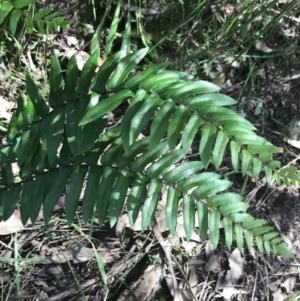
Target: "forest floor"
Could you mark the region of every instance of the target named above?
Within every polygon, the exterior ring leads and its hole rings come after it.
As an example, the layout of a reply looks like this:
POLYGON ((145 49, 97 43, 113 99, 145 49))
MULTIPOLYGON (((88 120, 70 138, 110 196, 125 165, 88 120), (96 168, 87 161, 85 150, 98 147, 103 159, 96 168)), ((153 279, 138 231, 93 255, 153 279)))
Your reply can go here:
MULTIPOLYGON (((149 1, 147 8, 140 11, 149 40, 156 48, 159 61, 169 61, 171 68, 190 73, 196 78, 211 81, 221 86, 221 92, 238 100, 236 110, 256 126, 257 133, 284 150, 276 158, 284 165, 293 165, 299 168, 300 150, 300 76, 299 18, 300 4, 286 13, 287 17, 277 20, 273 30, 266 31, 262 39, 245 42, 240 36, 242 32, 231 33, 222 39, 210 34, 232 19, 241 5, 239 1, 234 5, 228 3, 221 6, 215 1, 205 5, 198 16, 184 23, 186 17, 193 1, 185 1, 185 7, 180 6, 180 1, 165 1, 164 6, 158 6, 157 2, 149 1), (232 53, 242 53, 235 58, 232 53), (202 39, 211 35, 211 40, 202 39), (250 45, 245 52, 243 46, 250 45), (177 29, 177 24, 185 24, 177 29)), ((78 211, 77 227, 67 227, 63 210, 64 200, 63 195, 55 208, 55 214, 47 227, 43 225, 42 213, 35 224, 23 226, 17 208, 10 220, 0 224, 0 300, 106 300, 110 301, 133 300, 173 300, 170 290, 172 281, 160 244, 150 230, 142 232, 139 219, 132 230, 124 213, 115 228, 111 229, 106 225, 99 227, 95 218, 93 225, 82 223, 82 217, 78 211), (105 267, 107 286, 101 278, 95 255, 100 255, 105 267), (20 257, 27 260, 18 261, 12 259, 20 257)), ((168 233, 163 213, 157 212, 158 227, 171 251, 173 264, 181 293, 181 300, 250 300, 265 301, 300 300, 300 250, 300 213, 299 188, 273 185, 268 186, 264 178, 256 183, 248 179, 247 186, 237 174, 231 178, 237 191, 243 191, 243 196, 250 205, 250 212, 254 217, 267 219, 282 236, 285 242, 295 256, 293 260, 259 253, 256 249, 251 255, 245 250, 242 254, 236 249, 228 250, 222 237, 217 249, 213 248, 209 241, 201 241, 196 228, 190 242, 185 242, 180 215, 178 219, 178 234, 174 238, 168 233), (235 279, 234 285, 230 285, 229 273, 235 279)), ((6 123, 15 107, 15 102, 19 92, 24 90, 25 69, 29 67, 43 87, 45 61, 49 67, 50 57, 55 53, 61 53, 61 64, 65 67, 71 53, 77 53, 79 59, 87 55, 91 38, 100 19, 93 20, 93 5, 85 1, 68 1, 46 0, 37 8, 50 7, 71 21, 69 28, 48 36, 47 44, 35 32, 26 40, 20 36, 21 54, 13 55, 3 43, 0 48, 0 130, 4 132, 6 123)), ((272 14, 266 11, 261 20, 252 19, 252 27, 246 35, 254 35, 269 17, 279 13, 289 1, 279 1, 272 14)), ((144 47, 141 35, 132 29, 132 42, 135 47, 144 47)), ((115 5, 113 0, 111 14, 104 25, 103 36, 107 36, 115 5)), ((102 16, 105 9, 105 3, 95 7, 97 16, 102 16)), ((126 6, 122 6, 120 21, 121 27, 126 11, 126 6)), ((135 4, 132 8, 132 25, 137 12, 135 4)), ((118 49, 121 43, 116 36, 113 49, 118 49)), ((239 18, 241 25, 247 17, 246 13, 239 18)))

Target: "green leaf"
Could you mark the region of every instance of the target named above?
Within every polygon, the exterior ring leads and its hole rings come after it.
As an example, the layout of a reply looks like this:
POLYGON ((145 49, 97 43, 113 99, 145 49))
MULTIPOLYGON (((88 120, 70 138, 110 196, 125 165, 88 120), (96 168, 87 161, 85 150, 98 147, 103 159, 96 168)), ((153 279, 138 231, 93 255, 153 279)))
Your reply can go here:
POLYGON ((253 233, 248 231, 246 231, 245 234, 245 238, 248 250, 250 252, 252 251, 253 243, 253 233))
POLYGON ((31 124, 35 121, 39 121, 40 117, 38 116, 34 107, 34 105, 31 100, 29 96, 27 99, 26 107, 23 112, 23 117, 25 117, 25 124, 31 124))
POLYGON ((111 52, 112 47, 114 38, 115 38, 115 34, 116 34, 119 22, 119 16, 121 9, 121 1, 119 0, 115 12, 109 31, 106 41, 105 50, 105 57, 107 57, 111 52))
POLYGON ((280 235, 279 234, 278 232, 270 232, 272 233, 268 233, 264 235, 263 236, 263 240, 270 240, 280 235))
MULTIPOLYGON (((120 156, 117 158, 116 163, 118 167, 126 168, 127 166, 131 164, 131 163, 138 155, 142 154, 147 151, 148 151, 149 137, 147 137, 139 140, 129 147, 128 152, 125 153, 125 152, 120 156)), ((123 141, 122 141, 123 143, 125 142, 123 141)), ((123 146, 124 148, 124 143, 123 146)))
POLYGON ((47 143, 47 149, 48 159, 51 166, 55 161, 57 156, 58 148, 59 144, 61 143, 62 137, 64 131, 65 113, 64 107, 56 107, 50 114, 50 115, 43 119, 43 135, 46 139, 47 143))
POLYGON ((262 164, 261 160, 257 159, 258 158, 253 158, 252 165, 253 163, 253 170, 252 175, 253 173, 253 178, 257 181, 258 181, 259 175, 261 170, 262 164))
POLYGON ((205 116, 210 118, 211 122, 215 124, 223 127, 230 126, 238 126, 241 128, 246 128, 250 130, 255 130, 255 127, 247 120, 246 119, 235 112, 227 108, 223 107, 210 106, 210 107, 203 108, 201 111, 205 116))
POLYGON ((152 148, 156 146, 159 142, 166 132, 170 121, 170 118, 173 113, 175 109, 175 107, 173 101, 169 99, 167 99, 161 107, 159 111, 156 115, 151 125, 150 131, 150 135, 149 148, 152 148))
POLYGON ((20 93, 17 99, 17 107, 16 111, 17 123, 17 129, 20 133, 21 132, 28 126, 28 123, 26 117, 26 111, 25 113, 26 107, 26 102, 22 94, 20 93))
POLYGON ((101 101, 96 105, 92 107, 88 110, 87 111, 82 119, 79 124, 81 126, 89 123, 99 118, 100 118, 108 112, 111 111, 121 104, 123 101, 131 97, 133 97, 133 93, 131 91, 127 90, 122 90, 117 93, 111 96, 106 99, 101 101))
MULTIPOLYGON (((268 184, 271 185, 272 179, 272 170, 269 166, 265 165, 264 168, 265 173, 266 175, 266 179, 268 184)), ((279 184, 280 186, 280 176, 279 173, 276 172, 274 175, 274 176, 276 180, 276 176, 277 178, 278 180, 279 178, 279 184), (279 176, 279 177, 277 177, 278 174, 279 176)))
POLYGON ((232 141, 230 142, 231 156, 232 165, 233 167, 235 172, 237 173, 239 169, 239 155, 241 148, 236 142, 232 141))
POLYGON ((251 153, 247 152, 249 151, 243 150, 242 151, 242 174, 244 177, 247 173, 249 169, 250 164, 253 157, 252 157, 251 153))
POLYGON ((199 199, 205 198, 209 196, 225 190, 229 188, 232 184, 233 183, 227 180, 219 180, 217 179, 212 182, 207 182, 202 185, 193 191, 192 194, 199 199))
POLYGON ((13 183, 14 183, 14 176, 11 163, 7 165, 3 165, 1 166, 1 170, 2 182, 4 186, 7 186, 13 183))
POLYGON ((263 219, 257 219, 253 221, 251 221, 243 222, 243 228, 248 229, 246 230, 252 229, 263 226, 264 225, 268 222, 267 221, 263 219))
POLYGON ((230 97, 226 95, 217 93, 206 93, 206 94, 194 96, 189 98, 184 99, 184 105, 194 110, 195 109, 201 109, 202 107, 206 105, 223 106, 228 106, 236 104, 236 101, 230 97))
POLYGON ((113 187, 115 182, 118 171, 117 169, 108 167, 105 167, 103 173, 102 178, 98 187, 96 198, 96 206, 99 223, 99 226, 103 224, 106 217, 109 206, 111 194, 111 187, 113 187))
POLYGON ((286 246, 287 245, 281 244, 280 244, 276 246, 276 248, 279 254, 287 258, 294 258, 294 256, 291 252, 286 246))
POLYGON ((44 159, 42 155, 42 145, 39 141, 38 144, 38 145, 30 162, 32 173, 40 173, 44 172, 44 168, 47 167, 49 167, 45 165, 49 162, 45 163, 44 160, 44 159))
POLYGON ((23 184, 21 196, 21 204, 20 211, 22 224, 25 225, 28 220, 30 216, 30 212, 32 209, 30 205, 31 202, 29 201, 32 199, 33 187, 33 182, 32 180, 28 180, 23 183, 23 184))
MULTIPOLYGON (((155 48, 157 47, 153 47, 153 46, 150 40, 142 22, 137 22, 138 28, 141 38, 142 41, 145 47, 147 47, 152 50, 149 52, 150 58, 151 56, 152 61, 156 62, 159 61, 158 53, 157 52, 155 48)), ((130 15, 130 10, 128 10, 128 20, 130 15)))
MULTIPOLYGON (((130 51, 131 45, 131 13, 129 8, 127 11, 127 17, 125 27, 125 29, 123 33, 122 43, 121 50, 125 51, 127 55, 130 51)), ((119 22, 119 19, 118 20, 119 22)))
POLYGON ((134 136, 134 132, 130 131, 131 125, 132 120, 141 107, 143 103, 142 100, 148 96, 144 90, 138 90, 135 94, 134 98, 131 102, 126 112, 125 113, 121 123, 121 134, 123 142, 123 146, 126 152, 127 152, 129 148, 133 143, 135 140, 134 136))
POLYGON ((231 203, 224 205, 220 207, 220 210, 223 215, 228 215, 243 211, 244 211, 249 208, 249 204, 242 202, 238 202, 234 203, 231 203))
POLYGON ((136 66, 144 57, 148 51, 148 48, 144 48, 136 51, 133 53, 123 58, 118 64, 115 71, 112 76, 109 80, 107 84, 107 88, 108 90, 112 90, 123 82, 126 78, 132 69, 136 67, 136 66))
POLYGON ((65 99, 67 100, 74 99, 75 95, 75 91, 77 84, 79 73, 79 71, 77 65, 76 55, 74 54, 70 59, 67 66, 66 75, 64 92, 63 94, 65 99))
POLYGON ((167 135, 167 139, 169 146, 170 150, 171 149, 176 145, 184 124, 186 120, 190 115, 190 113, 183 105, 179 105, 173 117, 172 118, 168 128, 167 135))
MULTIPOLYGON (((21 16, 22 16, 22 12, 18 10, 13 10, 11 14, 10 23, 9 28, 10 26, 10 30, 13 36, 15 35, 17 27, 19 21, 21 16)), ((1 12, 1 7, 0 10, 1 12)))
POLYGON ((227 248, 230 250, 232 245, 233 237, 233 231, 232 220, 226 217, 223 218, 223 222, 225 233, 225 240, 227 248))
POLYGON ((272 245, 277 244, 282 242, 282 238, 280 237, 278 237, 274 239, 271 241, 271 244, 274 244, 272 245))
POLYGON ((270 167, 276 169, 274 168, 279 168, 281 166, 281 162, 276 160, 272 160, 274 161, 270 161, 268 164, 270 167))
POLYGON ((46 29, 47 32, 56 31, 56 28, 54 24, 50 21, 49 21, 45 23, 46 29))
POLYGON ((197 112, 194 112, 185 126, 184 131, 183 129, 181 144, 183 149, 185 153, 187 153, 192 145, 195 136, 200 127, 204 122, 204 120, 200 117, 199 116, 197 112))
POLYGON ((45 16, 44 20, 46 21, 50 21, 55 17, 57 16, 59 12, 54 12, 52 13, 47 16, 45 16))
POLYGON ((203 126, 201 138, 199 146, 199 151, 201 160, 205 167, 205 169, 208 165, 211 157, 211 154, 216 134, 216 129, 213 125, 208 122, 205 122, 204 126, 203 126))
POLYGON ((15 0, 14 5, 15 7, 20 9, 31 4, 33 4, 38 0, 15 0))
POLYGON ((12 143, 14 140, 16 136, 18 131, 17 128, 17 118, 15 114, 13 114, 9 123, 7 137, 7 141, 8 143, 12 143))
POLYGON ((33 155, 39 144, 38 142, 39 142, 41 130, 40 124, 34 124, 30 129, 26 131, 22 134, 20 143, 20 147, 17 154, 18 156, 18 163, 20 167, 25 161, 30 161, 33 155))
POLYGON ((274 146, 272 144, 265 142, 267 143, 261 144, 250 144, 248 145, 248 149, 251 153, 256 154, 267 153, 267 152, 271 153, 275 153, 282 152, 282 149, 274 146))
POLYGON ((33 19, 30 17, 25 17, 25 20, 24 21, 28 31, 30 34, 32 33, 34 28, 33 25, 33 19))
POLYGON ((252 134, 243 133, 241 134, 235 134, 234 137, 236 141, 240 144, 247 145, 251 144, 254 149, 254 145, 258 145, 261 146, 261 145, 266 143, 266 140, 263 138, 259 136, 254 133, 252 134))
POLYGON ((77 152, 76 134, 78 125, 79 117, 80 113, 79 106, 78 102, 76 102, 68 101, 66 107, 67 114, 66 125, 66 134, 70 149, 74 157, 76 156, 77 152))
POLYGON ((270 245, 269 241, 264 241, 264 245, 267 255, 270 256, 270 245))
POLYGON ((63 105, 64 101, 63 96, 62 90, 63 92, 63 80, 62 73, 60 65, 58 58, 54 55, 52 58, 51 62, 51 66, 50 79, 49 77, 50 83, 50 84, 49 104, 52 108, 57 105, 63 105))
POLYGON ((126 170, 122 170, 118 173, 117 178, 117 180, 111 194, 111 199, 109 205, 109 212, 110 226, 113 227, 117 221, 118 217, 120 216, 127 193, 128 188, 132 179, 132 173, 126 170))
POLYGON ((54 207, 58 201, 61 195, 65 188, 67 182, 73 170, 73 168, 72 167, 60 166, 60 168, 57 174, 53 179, 54 179, 51 189, 47 195, 44 203, 43 210, 44 219, 46 226, 50 220, 54 207))
POLYGON ((67 222, 69 226, 73 223, 73 219, 78 205, 80 194, 82 190, 83 184, 84 179, 87 172, 87 166, 82 166, 78 165, 74 167, 69 184, 67 186, 66 191, 65 206, 66 216, 67 222))
POLYGON ((270 226, 263 226, 265 227, 260 227, 253 229, 253 234, 256 235, 261 235, 269 232, 273 230, 274 228, 270 226))
POLYGON ((98 65, 98 60, 100 56, 100 51, 98 47, 97 51, 96 49, 84 65, 83 69, 82 69, 78 84, 78 86, 76 92, 78 94, 88 94, 91 83, 92 80, 95 74, 95 71, 98 65))
POLYGON ((174 237, 175 234, 177 221, 178 209, 178 204, 180 196, 180 192, 178 190, 171 186, 169 186, 167 194, 167 200, 165 212, 166 212, 166 219, 170 232, 174 237))
POLYGON ((182 189, 187 192, 191 189, 197 187, 204 185, 208 183, 216 180, 220 178, 221 177, 219 174, 208 172, 204 172, 196 175, 194 175, 177 183, 178 187, 182 189))
POLYGON ((193 82, 187 82, 181 87, 175 88, 171 87, 166 95, 167 98, 171 98, 176 101, 181 100, 184 98, 195 94, 206 93, 216 92, 220 90, 220 87, 217 86, 211 83, 204 81, 195 81, 193 82))
POLYGON ((164 71, 164 72, 156 74, 156 75, 151 74, 147 79, 140 83, 139 88, 139 89, 143 89, 147 91, 154 90, 154 91, 159 87, 167 87, 171 85, 169 84, 176 83, 179 81, 181 77, 179 72, 173 71, 164 71))
POLYGON ((1 4, 0 9, 0 25, 1 25, 6 17, 10 12, 13 8, 13 4, 12 6, 11 2, 7 1, 3 1, 1 4))
POLYGON ((48 192, 48 191, 45 186, 50 186, 47 180, 49 180, 49 173, 45 174, 44 174, 37 176, 33 184, 33 195, 31 199, 32 206, 31 207, 30 214, 30 218, 32 223, 36 223, 35 222, 38 216, 42 205, 48 192))
POLYGON ((162 156, 159 160, 155 162, 146 170, 146 174, 153 178, 157 178, 166 170, 167 170, 174 164, 185 157, 185 152, 180 149, 178 150, 173 150, 170 152, 162 156))
POLYGON ((185 194, 183 197, 183 213, 184 227, 187 241, 189 241, 191 238, 194 231, 195 223, 195 205, 194 198, 193 198, 189 195, 185 194))
POLYGON ((87 182, 82 202, 83 206, 82 207, 84 221, 86 224, 91 217, 95 201, 95 196, 97 192, 98 187, 103 171, 103 167, 101 166, 91 166, 89 171, 88 176, 87 182))
POLYGON ((243 243, 243 231, 242 227, 238 224, 235 224, 235 230, 236 240, 237 246, 240 251, 242 251, 243 243))
POLYGON ((48 15, 51 11, 51 9, 50 8, 46 8, 36 13, 35 14, 33 18, 36 20, 41 20, 44 16, 48 15))
POLYGON ((109 78, 111 74, 115 69, 119 61, 126 55, 125 51, 119 51, 106 60, 103 64, 99 69, 92 83, 91 88, 92 91, 97 93, 100 94, 107 91, 106 86, 107 81, 109 78))
POLYGON ((146 198, 143 206, 142 215, 142 231, 146 230, 150 223, 152 218, 153 218, 157 205, 159 197, 160 196, 163 185, 159 182, 154 179, 152 179, 149 185, 146 198))
MULTIPOLYGON (((94 121, 87 124, 83 126, 78 126, 76 129, 76 139, 77 151, 77 155, 85 153, 92 149, 96 142, 99 138, 100 135, 103 131, 106 125, 106 119, 102 118, 99 118, 94 121)), ((82 118, 84 114, 83 106, 85 106, 84 102, 86 102, 86 100, 80 99, 79 102, 79 111, 83 114, 79 114, 78 119, 78 120, 82 119, 82 118)), ((93 95, 91 95, 90 102, 87 107, 87 108, 91 108, 97 104, 93 104, 93 95)), ((89 96, 83 96, 80 98, 86 98, 89 96)), ((98 97, 99 99, 99 94, 98 97)))
POLYGON ((297 168, 294 166, 289 166, 282 168, 279 172, 279 173, 281 176, 285 176, 290 177, 297 172, 297 168))
POLYGON ((0 221, 2 222, 4 220, 4 216, 5 202, 7 198, 8 191, 6 189, 4 190, 0 190, 0 221))
POLYGON ((137 159, 130 164, 130 167, 134 170, 140 172, 142 172, 147 165, 151 163, 157 158, 165 154, 169 149, 166 142, 165 141, 161 143, 157 146, 157 147, 147 152, 142 155, 137 159))
POLYGON ((146 83, 148 79, 153 77, 154 75, 163 70, 168 66, 168 63, 164 62, 163 63, 155 64, 151 66, 140 72, 138 72, 124 83, 124 87, 128 89, 135 87, 145 81, 146 83))
POLYGON ((200 236, 201 240, 204 241, 207 239, 208 221, 208 209, 207 205, 202 203, 203 202, 198 201, 197 203, 198 221, 200 236))
MULTIPOLYGON (((137 105, 138 108, 135 114, 132 118, 130 124, 130 129, 124 129, 130 132, 127 135, 129 134, 129 136, 126 140, 129 138, 128 142, 130 146, 138 137, 138 136, 149 122, 152 117, 154 112, 157 108, 157 107, 163 103, 163 100, 159 98, 156 94, 152 94, 152 95, 146 97, 146 98, 141 105, 142 106, 137 105)), ((127 121, 126 113, 124 117, 125 119, 125 116, 127 121)), ((142 95, 138 96, 141 97, 142 95)), ((123 122, 122 125, 123 127, 123 122)))
POLYGON ((207 203, 212 207, 217 207, 222 206, 233 203, 238 203, 242 201, 243 199, 244 198, 240 195, 235 193, 227 192, 229 193, 225 193, 211 197, 210 196, 207 200, 207 203))
POLYGON ((172 170, 167 173, 164 174, 163 179, 165 181, 169 184, 173 184, 183 179, 195 174, 196 172, 201 171, 204 167, 202 163, 202 162, 193 161, 191 162, 186 162, 183 164, 176 167, 172 170))
POLYGON ((33 103, 37 113, 41 117, 49 113, 49 108, 46 104, 43 98, 40 94, 36 85, 30 76, 27 73, 26 78, 26 85, 27 91, 31 100, 33 103))
POLYGON ((40 34, 46 34, 46 32, 45 25, 46 25, 43 21, 39 20, 36 22, 38 30, 40 34))
POLYGON ((232 219, 234 223, 238 223, 242 222, 253 221, 254 219, 255 218, 251 215, 247 213, 235 213, 231 215, 231 219, 232 219))
POLYGON ((217 170, 220 166, 223 160, 224 153, 228 142, 230 138, 221 131, 219 131, 216 138, 215 145, 213 150, 212 155, 213 162, 217 170))
POLYGON ((260 252, 263 253, 264 249, 263 248, 263 242, 261 237, 260 236, 256 236, 256 238, 255 238, 257 246, 260 252))
MULTIPOLYGON (((18 183, 17 184, 11 185, 8 193, 6 196, 4 208, 3 219, 5 221, 9 219, 13 213, 20 198, 20 194, 22 190, 22 184, 18 183)), ((0 215, 1 217, 1 213, 0 215)))
POLYGON ((260 153, 259 155, 259 159, 265 162, 266 161, 272 160, 273 158, 273 154, 271 153, 260 153))
POLYGON ((144 198, 146 191, 146 186, 148 183, 148 178, 145 177, 139 174, 137 174, 132 185, 129 195, 127 199, 127 207, 129 222, 132 228, 136 220, 141 207, 142 201, 144 198))
POLYGON ((210 239, 214 247, 216 248, 218 243, 219 237, 220 216, 220 213, 217 211, 212 210, 210 211, 209 226, 209 233, 210 239))

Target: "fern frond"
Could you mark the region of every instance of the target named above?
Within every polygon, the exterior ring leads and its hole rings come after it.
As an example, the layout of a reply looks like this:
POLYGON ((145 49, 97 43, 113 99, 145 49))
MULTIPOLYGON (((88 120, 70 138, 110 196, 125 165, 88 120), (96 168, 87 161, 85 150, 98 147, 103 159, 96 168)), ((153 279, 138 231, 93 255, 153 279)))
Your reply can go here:
POLYGON ((48 103, 41 97, 35 84, 28 75, 26 80, 28 96, 26 101, 20 95, 17 110, 10 123, 7 144, 0 150, 3 187, 0 191, 0 220, 6 220, 12 214, 14 206, 20 201, 23 224, 29 219, 34 222, 43 203, 45 223, 49 222, 54 207, 62 192, 66 192, 66 214, 68 223, 72 224, 82 188, 86 179, 82 208, 84 220, 88 221, 95 205, 100 225, 108 218, 111 226, 115 224, 125 204, 128 213, 130 224, 134 224, 140 211, 142 211, 142 228, 146 230, 155 212, 164 186, 167 192, 166 217, 171 233, 175 233, 179 202, 182 198, 184 223, 187 239, 191 237, 195 224, 195 213, 198 219, 200 237, 205 241, 208 231, 212 243, 216 246, 219 240, 219 228, 222 221, 224 226, 226 245, 230 248, 235 237, 238 248, 242 248, 244 238, 250 251, 255 241, 260 251, 279 253, 286 256, 292 256, 277 233, 265 220, 256 220, 246 212, 248 206, 239 194, 227 192, 233 184, 218 173, 226 152, 230 153, 234 170, 257 178, 264 169, 268 183, 274 177, 285 182, 297 182, 298 173, 293 167, 277 171, 278 163, 271 158, 279 149, 257 135, 254 126, 227 106, 235 104, 233 99, 219 93, 219 88, 211 83, 200 81, 189 81, 190 76, 181 72, 164 71, 166 64, 153 65, 130 77, 131 72, 146 54, 148 49, 142 49, 128 55, 122 50, 108 59, 95 74, 99 51, 91 56, 79 77, 75 56, 70 59, 64 82, 57 58, 51 60, 50 93, 48 103), (121 123, 110 129, 106 127, 106 114, 124 103, 129 103, 121 123), (186 161, 186 155, 199 138, 199 161, 186 161), (19 164, 21 181, 16 183, 10 165, 15 162, 19 164), (208 167, 216 172, 205 171, 208 167))

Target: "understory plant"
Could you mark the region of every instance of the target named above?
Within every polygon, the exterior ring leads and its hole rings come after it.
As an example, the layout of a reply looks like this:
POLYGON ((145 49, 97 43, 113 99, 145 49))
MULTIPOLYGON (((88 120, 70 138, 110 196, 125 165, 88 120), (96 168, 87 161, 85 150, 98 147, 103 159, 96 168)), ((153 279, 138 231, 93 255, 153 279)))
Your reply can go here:
POLYGON ((2 186, 0 192, 0 220, 7 220, 12 214, 17 204, 20 203, 21 219, 24 224, 30 219, 34 223, 42 205, 45 224, 49 222, 53 209, 62 193, 66 193, 65 208, 68 225, 72 224, 83 189, 82 212, 85 223, 91 218, 95 206, 100 226, 108 220, 112 228, 125 207, 131 224, 135 223, 138 213, 142 211, 142 230, 147 229, 155 213, 163 189, 167 190, 166 218, 171 234, 175 233, 179 206, 183 205, 184 226, 187 240, 191 238, 195 225, 195 218, 198 219, 200 238, 205 241, 208 235, 214 246, 218 244, 220 223, 224 225, 226 246, 230 249, 234 240, 240 250, 245 242, 250 251, 254 245, 262 252, 293 256, 282 241, 279 233, 263 219, 256 219, 246 211, 249 206, 240 195, 229 189, 233 183, 221 173, 220 168, 225 158, 230 158, 234 172, 257 179, 263 172, 269 185, 274 178, 277 184, 298 184, 299 174, 295 167, 280 168, 280 162, 273 160, 273 156, 279 149, 255 133, 255 127, 232 109, 235 100, 218 92, 220 87, 205 81, 193 81, 190 75, 183 72, 166 70, 167 63, 159 63, 151 65, 142 70, 137 65, 147 55, 148 47, 128 54, 123 50, 111 55, 98 70, 99 49, 94 52, 79 73, 75 55, 70 60, 64 77, 57 56, 52 57, 50 79, 50 92, 47 98, 42 97, 34 80, 28 74, 26 78, 27 97, 20 95, 17 101, 17 109, 11 119, 7 136, 7 143, 0 150, 0 162, 2 173, 2 186), (109 127, 107 113, 123 111, 121 121, 109 127), (196 147, 198 154, 191 159, 186 155, 196 147), (19 178, 13 173, 13 163, 19 167, 19 178))

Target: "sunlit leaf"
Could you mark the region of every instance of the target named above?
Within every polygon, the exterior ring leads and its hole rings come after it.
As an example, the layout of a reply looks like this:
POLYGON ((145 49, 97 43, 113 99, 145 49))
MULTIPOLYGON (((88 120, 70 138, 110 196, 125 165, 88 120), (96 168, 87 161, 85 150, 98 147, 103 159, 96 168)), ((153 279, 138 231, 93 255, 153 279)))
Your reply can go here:
POLYGON ((177 221, 178 209, 178 203, 180 195, 179 191, 171 186, 168 189, 167 195, 166 214, 166 220, 169 228, 172 235, 175 235, 177 221))
POLYGON ((155 180, 151 180, 147 193, 142 212, 142 230, 146 230, 146 229, 150 223, 152 218, 153 218, 157 205, 158 199, 161 192, 162 187, 161 183, 155 180))
POLYGON ((195 205, 194 198, 189 195, 185 194, 183 198, 183 211, 184 227, 187 241, 189 241, 191 238, 194 230, 195 224, 195 205))

